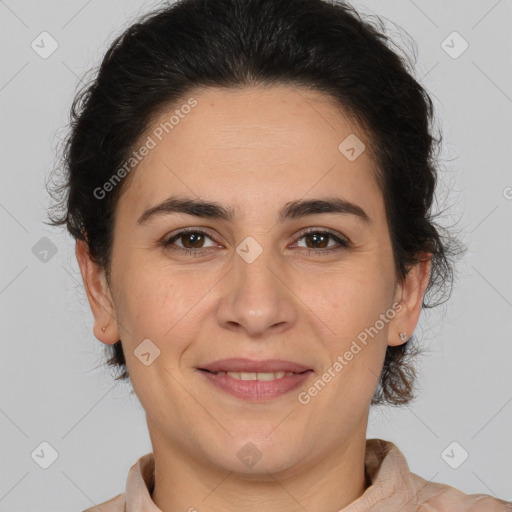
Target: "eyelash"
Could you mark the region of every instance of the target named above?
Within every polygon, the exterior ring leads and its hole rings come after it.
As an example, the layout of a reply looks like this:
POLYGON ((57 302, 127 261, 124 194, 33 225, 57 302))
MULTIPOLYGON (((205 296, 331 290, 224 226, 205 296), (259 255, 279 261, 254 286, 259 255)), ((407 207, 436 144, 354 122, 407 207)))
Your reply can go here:
MULTIPOLYGON (((209 234, 199 229, 193 228, 186 228, 169 238, 162 241, 162 246, 167 249, 173 251, 179 251, 188 256, 199 257, 204 255, 204 249, 200 248, 196 249, 190 249, 178 247, 171 247, 171 244, 183 236, 190 233, 203 235, 213 240, 209 234)), ((299 240, 308 235, 315 234, 327 235, 340 244, 340 247, 325 249, 318 249, 304 248, 308 254, 317 256, 339 250, 350 248, 350 242, 345 238, 335 234, 328 230, 321 230, 313 228, 303 232, 298 239, 299 240)), ((207 250, 211 248, 206 248, 207 250)))

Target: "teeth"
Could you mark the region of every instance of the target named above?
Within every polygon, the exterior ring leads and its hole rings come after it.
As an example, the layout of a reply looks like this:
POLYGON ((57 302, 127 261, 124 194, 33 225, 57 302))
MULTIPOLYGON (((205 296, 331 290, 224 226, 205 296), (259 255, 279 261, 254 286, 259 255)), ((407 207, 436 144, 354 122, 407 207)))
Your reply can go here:
POLYGON ((223 372, 214 372, 218 375, 226 374, 235 379, 248 381, 251 380, 266 381, 270 381, 276 379, 280 379, 286 376, 290 376, 294 375, 294 372, 286 372, 282 371, 276 372, 257 372, 259 373, 251 372, 223 372))

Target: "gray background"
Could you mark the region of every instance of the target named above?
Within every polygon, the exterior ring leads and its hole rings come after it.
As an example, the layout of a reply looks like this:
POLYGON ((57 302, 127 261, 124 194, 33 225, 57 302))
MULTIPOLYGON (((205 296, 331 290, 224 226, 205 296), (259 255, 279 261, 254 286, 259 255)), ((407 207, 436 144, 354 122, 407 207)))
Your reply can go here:
MULTIPOLYGON (((0 510, 52 512, 82 510, 124 491, 128 469, 141 455, 151 451, 143 410, 127 384, 115 384, 108 370, 101 366, 104 346, 92 335, 92 319, 74 255, 74 243, 66 233, 43 225, 48 198, 44 190, 44 180, 54 165, 76 86, 85 71, 98 64, 110 41, 139 14, 148 10, 156 2, 83 0, 53 1, 0 0, 1 62, 0 66, 1 150, 0 224, 1 228, 0 304, 2 339, 0 415, 0 510), (58 42, 58 50, 44 60, 30 45, 45 30, 58 42), (46 440, 58 453, 58 459, 44 470, 30 456, 46 440)), ((451 207, 444 224, 454 224, 470 250, 458 264, 458 277, 452 298, 446 305, 422 316, 416 332, 431 352, 419 360, 419 398, 403 409, 379 408, 371 411, 368 436, 392 440, 405 454, 412 471, 427 479, 452 485, 467 493, 486 493, 512 501, 512 378, 510 370, 512 351, 512 206, 511 135, 512 128, 511 39, 512 0, 395 0, 354 2, 361 12, 383 15, 396 42, 403 47, 402 37, 392 22, 404 28, 417 43, 416 74, 433 97, 445 138, 439 194, 440 206, 451 207), (441 43, 455 30, 469 43, 469 48, 456 59, 447 54, 441 43), (457 470, 449 466, 441 454, 455 440, 470 456, 457 470)), ((450 459, 460 459, 462 448, 456 447, 450 459)))

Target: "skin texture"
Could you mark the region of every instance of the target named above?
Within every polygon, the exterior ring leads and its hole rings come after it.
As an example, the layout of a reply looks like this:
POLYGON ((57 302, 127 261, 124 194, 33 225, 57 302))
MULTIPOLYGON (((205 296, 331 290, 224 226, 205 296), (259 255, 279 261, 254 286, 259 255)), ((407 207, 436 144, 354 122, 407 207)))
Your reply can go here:
MULTIPOLYGON (((106 345, 121 339, 133 388, 145 410, 156 463, 153 500, 165 512, 195 508, 202 512, 217 510, 338 511, 359 497, 365 491, 364 456, 369 403, 377 385, 387 345, 400 345, 399 332, 413 333, 418 320, 430 269, 429 254, 400 283, 395 273, 383 198, 376 183, 370 145, 355 161, 348 160, 337 147, 351 133, 368 145, 365 134, 355 129, 326 96, 314 91, 283 86, 235 90, 203 89, 192 95, 198 105, 143 159, 126 184, 116 209, 110 289, 103 271, 92 263, 85 242, 77 242, 76 253, 94 317, 94 335, 106 345), (261 403, 243 401, 213 387, 197 368, 226 357, 277 358, 299 362, 313 369, 315 374, 300 389, 261 403), (144 211, 172 195, 214 201, 235 210, 234 221, 199 218, 180 213, 159 216, 139 226, 136 221, 144 211), (277 211, 289 201, 338 196, 360 205, 372 220, 368 225, 353 215, 324 213, 277 223, 277 211), (400 303, 400 310, 308 404, 298 403, 297 393, 310 387, 349 347, 359 333, 373 324, 396 303, 400 303), (198 243, 186 236, 174 241, 175 252, 158 243, 186 226, 209 231, 198 243), (149 339, 160 349, 160 356, 147 367, 133 353, 143 339, 149 339), (248 264, 235 249, 249 235, 264 249, 254 262, 248 264), (301 232, 306 228, 326 229, 349 239, 351 246, 344 249, 331 237, 319 242, 301 232), (239 460, 236 453, 249 442, 257 446, 262 458, 250 469, 239 460), (204 251, 200 257, 179 253, 180 246, 204 251)), ((172 108, 155 121, 154 127, 172 114, 172 108)))

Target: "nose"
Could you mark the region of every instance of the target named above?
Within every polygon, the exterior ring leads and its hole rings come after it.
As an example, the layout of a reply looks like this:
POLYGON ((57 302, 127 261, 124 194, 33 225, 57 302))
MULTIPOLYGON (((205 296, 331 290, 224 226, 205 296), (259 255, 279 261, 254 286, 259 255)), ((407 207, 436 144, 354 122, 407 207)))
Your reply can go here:
POLYGON ((217 310, 218 321, 222 328, 245 334, 251 337, 264 337, 268 333, 274 334, 288 330, 294 325, 297 319, 297 300, 293 293, 289 272, 267 248, 254 261, 250 262, 236 254, 234 260, 234 267, 223 283, 222 294, 217 310))

